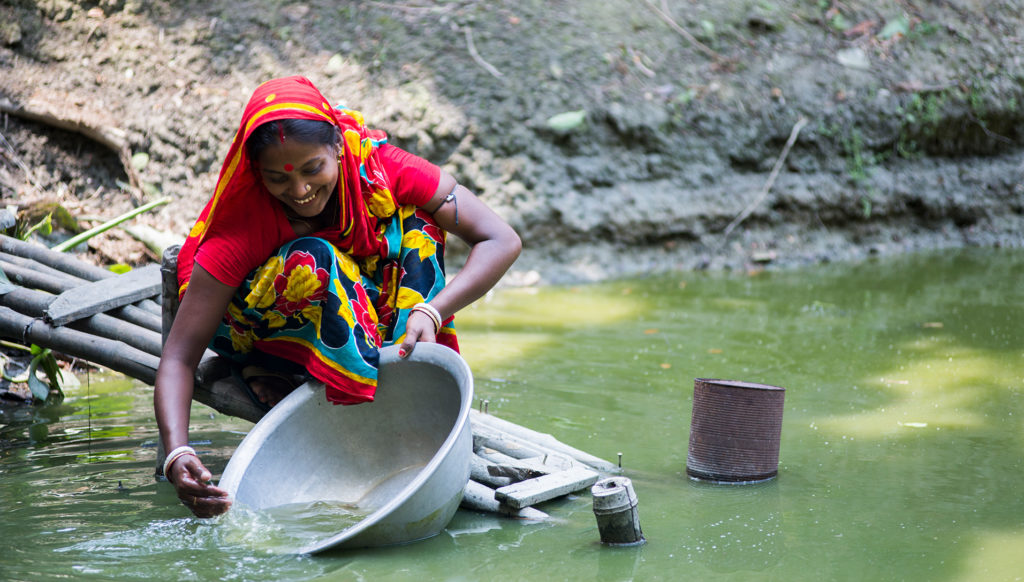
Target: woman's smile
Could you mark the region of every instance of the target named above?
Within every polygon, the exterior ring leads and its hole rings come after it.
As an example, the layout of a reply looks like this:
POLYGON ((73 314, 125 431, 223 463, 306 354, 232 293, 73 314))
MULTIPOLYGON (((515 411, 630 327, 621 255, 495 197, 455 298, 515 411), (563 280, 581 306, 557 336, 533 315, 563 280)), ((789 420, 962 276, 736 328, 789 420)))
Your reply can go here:
POLYGON ((294 202, 299 205, 302 206, 306 205, 313 201, 320 193, 320 189, 317 189, 311 194, 307 197, 302 199, 295 200, 294 202))
POLYGON ((269 193, 293 213, 303 218, 315 217, 323 211, 336 188, 339 177, 337 158, 337 147, 333 145, 303 143, 292 138, 268 148, 260 155, 259 164, 260 176, 269 193))

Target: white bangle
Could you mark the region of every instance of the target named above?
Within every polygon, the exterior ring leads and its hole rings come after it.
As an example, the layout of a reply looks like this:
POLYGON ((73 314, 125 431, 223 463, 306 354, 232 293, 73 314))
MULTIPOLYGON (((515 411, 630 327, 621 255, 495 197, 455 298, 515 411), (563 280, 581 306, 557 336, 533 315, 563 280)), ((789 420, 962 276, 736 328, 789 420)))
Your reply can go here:
POLYGON ((198 456, 195 450, 191 446, 183 445, 185 446, 180 446, 170 452, 166 457, 163 466, 163 473, 166 478, 171 465, 182 456, 187 455, 198 456))
POLYGON ((443 320, 438 310, 428 303, 419 303, 412 307, 412 311, 419 311, 429 316, 433 322, 435 327, 435 333, 439 333, 443 325, 443 320))

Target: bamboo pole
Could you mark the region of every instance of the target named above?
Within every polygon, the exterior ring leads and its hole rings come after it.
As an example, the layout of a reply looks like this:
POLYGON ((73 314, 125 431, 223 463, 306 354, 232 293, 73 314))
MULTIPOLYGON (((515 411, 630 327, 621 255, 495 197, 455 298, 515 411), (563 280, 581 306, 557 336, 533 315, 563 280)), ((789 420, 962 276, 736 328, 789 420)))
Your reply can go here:
POLYGON ((68 355, 90 361, 153 385, 159 358, 118 341, 111 340, 65 327, 52 327, 40 319, 27 316, 7 307, 0 307, 0 334, 20 341, 26 344, 34 343, 68 355))
POLYGON ((470 480, 464 490, 461 506, 468 509, 499 514, 521 519, 538 520, 543 520, 550 517, 545 513, 532 507, 526 507, 519 509, 511 507, 495 499, 495 490, 483 484, 470 480))
POLYGON ((73 288, 81 281, 66 274, 59 274, 53 270, 37 269, 22 261, 12 262, 4 255, 0 255, 0 267, 12 282, 20 286, 38 289, 55 294, 59 294, 65 290, 73 288))
POLYGON ((34 272, 43 274, 48 276, 55 280, 65 281, 68 285, 83 280, 45 264, 34 260, 7 253, 0 251, 0 259, 3 263, 29 269, 34 272))
POLYGON ((78 278, 90 281, 116 276, 116 274, 96 266, 80 261, 73 255, 57 252, 47 248, 4 235, 0 235, 0 251, 12 255, 29 259, 48 266, 78 278))
MULTIPOLYGON (((54 251, 48 248, 4 235, 0 235, 0 252, 36 262, 75 278, 90 282, 117 276, 117 274, 97 266, 86 263, 78 259, 73 255, 54 251)), ((157 315, 161 313, 160 306, 150 299, 138 302, 137 307, 157 315)))
MULTIPOLYGON (((51 293, 58 294, 89 282, 80 279, 76 279, 66 274, 60 275, 38 272, 21 264, 12 263, 5 259, 6 255, 0 255, 0 266, 12 282, 24 287, 30 287, 51 293)), ((160 333, 162 326, 162 318, 150 309, 144 309, 135 305, 127 305, 109 311, 108 313, 149 330, 160 333)), ((152 301, 147 301, 159 310, 161 308, 152 301)))
POLYGON ((614 464, 566 444, 558 440, 550 434, 539 432, 488 414, 481 413, 475 410, 471 410, 470 418, 474 428, 474 435, 478 432, 478 426, 491 428, 499 433, 503 433, 510 438, 519 439, 536 447, 546 448, 552 451, 566 455, 601 472, 612 473, 618 473, 622 470, 614 464))
POLYGON ((162 198, 134 209, 124 214, 95 227, 87 230, 67 240, 52 247, 52 250, 59 252, 67 251, 95 236, 104 232, 140 214, 158 206, 166 204, 170 202, 170 198, 162 198))
POLYGON ((496 450, 515 459, 523 459, 541 457, 553 451, 539 447, 534 443, 513 436, 506 433, 502 433, 486 425, 473 424, 474 448, 484 447, 496 450))
MULTIPOLYGON (((101 313, 71 323, 68 327, 109 339, 120 341, 151 355, 159 357, 162 349, 160 337, 156 332, 108 315, 101 313)), ((8 307, 22 314, 35 318, 42 318, 56 297, 47 293, 19 287, 0 297, 0 306, 8 307)))

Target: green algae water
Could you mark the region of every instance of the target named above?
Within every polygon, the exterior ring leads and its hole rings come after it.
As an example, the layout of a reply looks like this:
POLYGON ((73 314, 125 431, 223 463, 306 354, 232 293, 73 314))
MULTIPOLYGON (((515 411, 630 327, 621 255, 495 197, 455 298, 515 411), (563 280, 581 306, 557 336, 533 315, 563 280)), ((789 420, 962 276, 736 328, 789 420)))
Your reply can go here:
MULTIPOLYGON (((490 413, 540 431, 613 462, 619 458, 636 491, 646 545, 621 549, 601 546, 588 491, 539 506, 553 518, 538 524, 460 510, 446 530, 432 539, 402 546, 310 556, 293 556, 287 548, 325 527, 323 515, 352 520, 348 507, 303 507, 261 514, 238 510, 211 521, 190 518, 168 484, 153 482, 156 434, 149 387, 112 376, 84 376, 62 404, 45 408, 3 407, 0 441, 0 580, 652 580, 860 580, 998 581, 1024 579, 1024 270, 1024 252, 1001 250, 966 250, 756 274, 686 274, 585 286, 506 290, 494 293, 459 315, 462 348, 490 413), (742 487, 691 481, 685 472, 694 379, 700 377, 757 382, 786 388, 778 478, 742 487)), ((194 406, 191 437, 210 468, 220 472, 251 424, 194 406)))

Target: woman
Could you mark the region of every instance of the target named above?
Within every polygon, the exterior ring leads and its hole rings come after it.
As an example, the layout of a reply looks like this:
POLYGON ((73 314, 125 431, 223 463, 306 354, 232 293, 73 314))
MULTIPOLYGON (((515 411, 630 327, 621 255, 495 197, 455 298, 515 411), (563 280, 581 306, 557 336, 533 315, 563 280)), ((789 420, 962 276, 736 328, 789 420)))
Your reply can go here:
POLYGON ((430 163, 386 143, 384 132, 365 128, 359 112, 334 108, 306 78, 290 77, 266 82, 253 93, 223 167, 214 193, 179 253, 180 307, 168 336, 157 374, 154 402, 161 437, 169 452, 163 471, 182 501, 196 516, 207 517, 226 512, 230 504, 225 491, 209 483, 212 475, 187 445, 194 372, 207 346, 235 362, 250 390, 261 401, 271 406, 288 393, 295 373, 306 373, 325 383, 328 400, 343 405, 373 400, 379 347, 399 343, 399 355, 406 358, 417 342, 439 342, 458 349, 451 321, 454 313, 481 296, 496 283, 520 253, 520 240, 511 228, 450 175, 430 163), (445 286, 443 255, 445 232, 452 232, 473 247, 459 275, 445 286))

